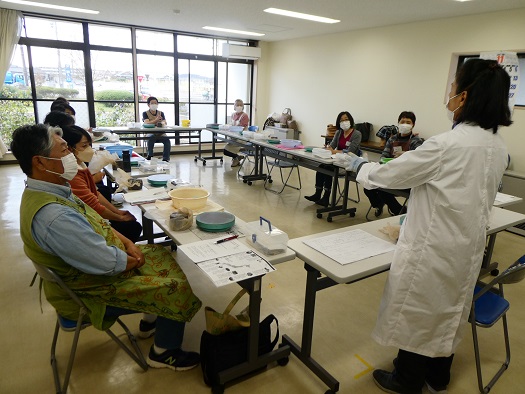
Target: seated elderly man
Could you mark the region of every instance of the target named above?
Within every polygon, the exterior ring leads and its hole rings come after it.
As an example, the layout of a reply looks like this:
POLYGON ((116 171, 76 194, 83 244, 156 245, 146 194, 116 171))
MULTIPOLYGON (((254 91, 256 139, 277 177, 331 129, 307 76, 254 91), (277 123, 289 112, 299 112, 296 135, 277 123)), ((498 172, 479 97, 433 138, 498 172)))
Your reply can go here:
MULTIPOLYGON (((96 329, 104 329, 113 324, 117 316, 141 312, 146 314, 140 328, 143 337, 155 333, 154 343, 148 355, 148 364, 153 367, 180 370, 192 369, 200 362, 198 353, 182 351, 181 346, 186 322, 190 321, 201 307, 201 302, 194 294, 181 268, 165 248, 153 245, 136 245, 113 229, 110 224, 72 193, 68 183, 77 173, 76 157, 67 149, 67 143, 61 138, 62 132, 60 128, 38 124, 19 127, 14 131, 11 149, 27 177, 27 186, 23 194, 20 209, 20 229, 26 255, 34 261, 53 269, 87 306, 90 320, 96 329)), ((48 300, 63 317, 76 320, 78 316, 78 306, 71 302, 56 284, 44 282, 44 291, 48 300)))

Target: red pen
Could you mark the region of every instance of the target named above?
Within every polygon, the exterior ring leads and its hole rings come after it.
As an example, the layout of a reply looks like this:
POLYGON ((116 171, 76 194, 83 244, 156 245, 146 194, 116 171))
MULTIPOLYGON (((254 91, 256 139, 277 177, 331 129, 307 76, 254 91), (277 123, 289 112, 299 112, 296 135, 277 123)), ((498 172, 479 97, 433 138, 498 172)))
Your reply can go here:
POLYGON ((228 241, 238 238, 238 235, 234 235, 217 241, 216 240, 215 244, 218 244, 228 241))

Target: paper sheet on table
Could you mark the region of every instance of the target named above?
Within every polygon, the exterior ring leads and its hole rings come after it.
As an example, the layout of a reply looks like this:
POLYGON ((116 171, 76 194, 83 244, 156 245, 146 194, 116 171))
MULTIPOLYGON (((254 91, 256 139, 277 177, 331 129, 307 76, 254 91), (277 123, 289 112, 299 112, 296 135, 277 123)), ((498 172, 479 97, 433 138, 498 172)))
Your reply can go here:
POLYGON ((135 204, 154 201, 156 200, 169 198, 167 192, 167 188, 161 188, 159 189, 147 189, 139 191, 129 192, 124 195, 124 200, 131 204, 135 204))
POLYGON ((243 242, 241 242, 237 239, 232 240, 218 244, 214 242, 225 237, 220 237, 210 240, 206 240, 195 242, 188 244, 181 245, 177 248, 195 263, 199 263, 204 261, 218 258, 231 255, 238 253, 250 251, 247 245, 243 242))
POLYGON ((217 287, 223 286, 228 284, 263 275, 275 271, 275 268, 268 262, 251 250, 247 252, 243 252, 205 261, 197 264, 208 276, 217 287))
POLYGON ((374 256, 386 253, 395 250, 395 245, 372 235, 362 230, 358 229, 317 238, 309 239, 302 242, 311 247, 342 265, 348 264, 374 256))
POLYGON ((512 195, 505 194, 503 193, 497 192, 497 194, 495 200, 495 205, 500 204, 512 203, 512 202, 516 201, 517 197, 512 195))

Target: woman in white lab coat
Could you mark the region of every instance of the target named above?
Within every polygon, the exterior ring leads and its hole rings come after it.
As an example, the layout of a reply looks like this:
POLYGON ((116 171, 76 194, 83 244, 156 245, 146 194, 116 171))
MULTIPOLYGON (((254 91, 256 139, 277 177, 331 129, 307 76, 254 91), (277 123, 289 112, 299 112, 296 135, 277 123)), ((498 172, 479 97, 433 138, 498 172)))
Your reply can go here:
POLYGON ((357 181, 367 188, 412 189, 408 206, 408 212, 402 227, 381 303, 377 323, 372 336, 379 344, 400 348, 392 373, 381 370, 374 371, 373 376, 378 387, 392 393, 421 393, 425 381, 433 393, 445 389, 450 380, 450 369, 453 356, 468 318, 475 284, 480 271, 490 213, 501 178, 508 163, 507 150, 501 137, 497 132, 499 126, 511 125, 508 97, 510 77, 495 61, 475 59, 465 63, 457 73, 446 107, 453 118, 454 126, 452 130, 430 138, 416 150, 407 152, 399 158, 384 165, 373 163, 362 163, 362 159, 355 158, 350 167, 358 172, 357 181))

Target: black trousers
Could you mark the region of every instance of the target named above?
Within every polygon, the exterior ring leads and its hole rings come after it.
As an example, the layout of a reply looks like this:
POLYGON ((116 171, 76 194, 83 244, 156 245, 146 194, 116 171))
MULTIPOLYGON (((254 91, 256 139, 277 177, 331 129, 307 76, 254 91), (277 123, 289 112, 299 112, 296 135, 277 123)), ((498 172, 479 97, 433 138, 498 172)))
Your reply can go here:
POLYGON ((398 202, 396 198, 393 194, 377 189, 363 189, 368 198, 373 208, 379 208, 386 204, 388 208, 394 215, 398 215, 401 213, 402 205, 398 202))
POLYGON ((439 357, 433 358, 406 351, 400 349, 397 357, 394 361, 395 368, 394 373, 395 379, 404 387, 412 389, 419 389, 423 387, 426 382, 435 389, 444 389, 450 383, 450 371, 454 355, 446 357, 439 357))
POLYGON ((110 221, 112 227, 116 230, 134 243, 138 241, 142 232, 142 225, 137 221, 110 221))

